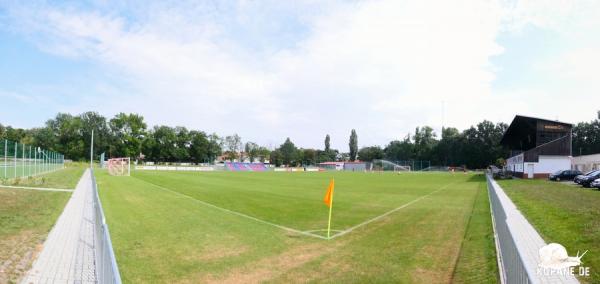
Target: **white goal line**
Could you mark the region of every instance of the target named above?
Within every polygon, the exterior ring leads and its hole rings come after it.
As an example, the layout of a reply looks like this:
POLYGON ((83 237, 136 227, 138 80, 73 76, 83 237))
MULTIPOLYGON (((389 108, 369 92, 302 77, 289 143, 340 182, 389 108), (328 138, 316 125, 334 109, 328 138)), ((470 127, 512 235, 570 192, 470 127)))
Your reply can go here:
POLYGON ((213 204, 197 199, 193 197, 170 189, 145 180, 135 177, 133 177, 139 180, 162 190, 167 191, 185 198, 190 199, 206 206, 252 220, 261 223, 279 228, 283 230, 288 231, 307 236, 326 240, 330 240, 344 235, 351 232, 356 229, 378 220, 409 206, 444 189, 455 183, 453 183, 444 185, 438 189, 393 209, 380 215, 344 230, 331 230, 340 232, 329 237, 330 238, 312 233, 322 230, 314 230, 302 231, 267 221, 242 213, 217 206, 213 204))
POLYGON ((152 185, 158 188, 175 194, 192 200, 194 201, 210 207, 242 217, 258 222, 269 225, 288 231, 304 235, 321 239, 327 239, 327 237, 322 236, 305 231, 302 231, 291 228, 260 219, 246 214, 234 211, 214 205, 210 203, 200 200, 190 196, 167 188, 135 177, 137 179, 152 185))

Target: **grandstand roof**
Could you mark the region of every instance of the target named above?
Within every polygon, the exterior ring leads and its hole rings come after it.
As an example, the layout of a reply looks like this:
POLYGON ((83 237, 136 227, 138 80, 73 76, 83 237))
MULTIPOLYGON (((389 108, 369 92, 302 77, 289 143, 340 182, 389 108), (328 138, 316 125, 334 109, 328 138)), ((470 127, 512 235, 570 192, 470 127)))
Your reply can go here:
POLYGON ((570 132, 572 125, 569 123, 546 119, 519 115, 517 114, 504 134, 500 143, 503 145, 513 149, 527 150, 536 147, 536 134, 538 130, 538 125, 540 122, 548 127, 556 127, 560 128, 554 130, 559 131, 570 132))

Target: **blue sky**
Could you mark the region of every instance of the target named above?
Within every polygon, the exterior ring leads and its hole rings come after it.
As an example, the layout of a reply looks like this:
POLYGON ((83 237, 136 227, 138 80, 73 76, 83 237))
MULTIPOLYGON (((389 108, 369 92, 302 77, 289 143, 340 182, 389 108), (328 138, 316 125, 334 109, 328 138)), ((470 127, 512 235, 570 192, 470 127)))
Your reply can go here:
POLYGON ((288 137, 303 147, 320 147, 325 134, 331 134, 334 147, 345 150, 350 130, 356 127, 360 145, 383 145, 393 139, 400 139, 418 126, 429 125, 439 130, 443 124, 463 129, 483 119, 509 122, 516 113, 573 122, 588 121, 595 118, 600 102, 600 7, 597 1, 399 1, 395 0, 355 1, 128 1, 97 0, 84 2, 0 1, 0 123, 21 127, 38 127, 58 112, 78 113, 92 109, 110 117, 119 112, 136 112, 145 116, 149 124, 179 125, 224 135, 238 133, 247 141, 254 141, 267 146, 276 146, 288 137), (442 101, 446 109, 442 120, 442 101))

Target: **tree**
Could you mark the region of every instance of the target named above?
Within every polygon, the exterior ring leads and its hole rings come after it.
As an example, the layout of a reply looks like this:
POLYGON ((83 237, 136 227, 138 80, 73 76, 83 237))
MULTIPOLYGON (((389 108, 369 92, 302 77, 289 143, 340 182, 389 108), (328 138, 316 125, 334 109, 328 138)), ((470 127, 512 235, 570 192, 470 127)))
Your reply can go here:
POLYGON ((193 130, 189 132, 190 145, 189 148, 189 156, 191 160, 196 163, 202 163, 210 161, 210 157, 209 152, 210 148, 209 141, 207 136, 204 132, 200 131, 193 130))
MULTIPOLYGON (((83 124, 80 116, 74 116, 64 113, 58 113, 54 119, 49 119, 46 123, 45 128, 49 130, 55 137, 56 144, 54 147, 55 150, 64 154, 66 159, 79 160, 87 158, 89 154, 89 147, 86 151, 84 138, 90 138, 83 136, 82 132, 83 124)), ((44 141, 35 141, 40 144, 44 141)))
POLYGON ((208 142, 209 142, 207 151, 208 157, 211 162, 215 161, 215 160, 218 156, 222 154, 223 140, 223 139, 219 137, 216 133, 214 133, 208 136, 208 142))
POLYGON ((259 145, 253 142, 247 142, 245 145, 245 151, 248 156, 250 160, 250 162, 254 162, 255 160, 258 156, 259 145))
POLYGON ((437 143, 436 136, 431 127, 427 126, 420 127, 422 128, 417 127, 415 131, 414 140, 414 144, 415 158, 418 160, 431 160, 433 156, 433 150, 437 143))
POLYGON ((273 164, 278 167, 282 165, 283 163, 283 156, 280 150, 279 149, 275 149, 277 150, 271 151, 270 156, 270 163, 273 164))
POLYGON ((260 146, 256 151, 258 157, 260 162, 265 162, 266 159, 270 159, 270 156, 271 152, 268 148, 260 146))
POLYGON ((442 130, 442 138, 436 146, 434 156, 435 156, 434 163, 439 164, 445 166, 458 166, 462 164, 460 157, 460 152, 462 149, 462 137, 458 129, 451 127, 447 127, 442 130))
POLYGON ((573 127, 573 155, 577 156, 582 155, 594 154, 600 152, 600 121, 599 119, 589 122, 583 122, 579 123, 573 127))
POLYGON ((327 154, 330 150, 330 137, 328 133, 325 138, 325 146, 324 150, 327 154))
POLYGON ((297 160, 297 152, 298 150, 294 144, 290 139, 289 136, 281 146, 280 145, 279 152, 281 153, 282 163, 286 165, 296 165, 298 161, 297 160))
POLYGON ((142 140, 143 140, 146 133, 146 124, 143 117, 141 115, 120 113, 109 121, 109 126, 115 141, 116 145, 111 145, 115 151, 114 155, 121 157, 135 157, 141 153, 142 140))
POLYGON ((80 154, 79 159, 83 159, 88 155, 84 153, 89 151, 91 144, 91 134, 94 133, 94 155, 98 155, 103 152, 109 152, 109 157, 112 156, 111 150, 112 136, 109 129, 106 118, 96 112, 89 111, 81 114, 79 117, 81 122, 79 130, 83 144, 83 150, 80 154))
POLYGON ((358 150, 358 138, 355 130, 353 129, 352 128, 349 142, 349 157, 350 161, 355 161, 357 156, 358 150))
POLYGON ((152 132, 149 140, 146 140, 147 144, 145 148, 150 147, 150 149, 145 149, 151 154, 149 155, 154 161, 165 162, 172 162, 176 161, 177 153, 178 140, 177 133, 174 128, 167 126, 155 126, 152 132))
POLYGON ((232 134, 234 135, 226 136, 225 138, 224 145, 225 143, 227 159, 233 161, 233 160, 238 158, 239 156, 239 152, 242 146, 242 141, 241 137, 237 134, 232 134))
POLYGON ((189 132, 185 127, 179 126, 174 128, 176 136, 176 144, 174 160, 178 162, 185 162, 190 161, 190 153, 189 151, 191 147, 191 141, 190 137, 189 132))
POLYGON ((384 152, 382 148, 378 146, 373 146, 369 147, 365 147, 361 148, 358 152, 358 159, 362 161, 370 161, 368 162, 378 159, 383 159, 384 155, 384 152))
POLYGON ((310 165, 315 165, 317 162, 317 150, 313 149, 302 149, 303 153, 302 155, 303 157, 303 164, 310 165))
POLYGON ((390 142, 384 149, 384 155, 385 159, 392 161, 414 160, 414 144, 411 143, 410 135, 408 135, 401 141, 396 140, 390 142))

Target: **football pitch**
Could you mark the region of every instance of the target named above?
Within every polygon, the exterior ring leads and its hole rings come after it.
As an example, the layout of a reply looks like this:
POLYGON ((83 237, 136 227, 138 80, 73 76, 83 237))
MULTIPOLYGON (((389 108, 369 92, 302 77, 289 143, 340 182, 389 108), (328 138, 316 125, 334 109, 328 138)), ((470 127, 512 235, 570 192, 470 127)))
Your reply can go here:
POLYGON ((203 173, 136 171, 129 177, 116 177, 98 170, 97 175, 100 194, 111 231, 112 241, 123 280, 128 283, 147 282, 255 282, 379 282, 444 283, 451 282, 494 283, 498 277, 488 199, 483 175, 455 173, 363 173, 341 172, 300 173, 254 172, 209 172, 203 173), (322 201, 331 177, 335 179, 335 189, 331 237, 327 238, 328 207, 322 201))

